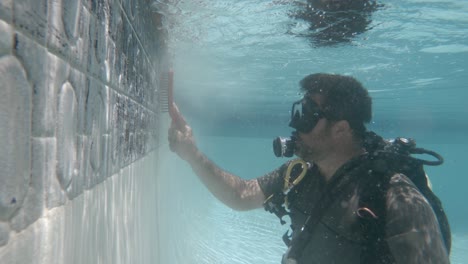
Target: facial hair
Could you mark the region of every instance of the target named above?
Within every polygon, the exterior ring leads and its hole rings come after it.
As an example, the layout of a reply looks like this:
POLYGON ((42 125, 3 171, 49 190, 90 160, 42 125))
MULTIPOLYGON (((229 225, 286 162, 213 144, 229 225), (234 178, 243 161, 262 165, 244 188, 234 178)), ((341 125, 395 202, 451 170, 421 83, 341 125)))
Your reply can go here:
POLYGON ((302 142, 301 141, 297 141, 299 142, 296 142, 296 149, 295 154, 300 158, 306 161, 312 162, 313 160, 313 150, 302 142))

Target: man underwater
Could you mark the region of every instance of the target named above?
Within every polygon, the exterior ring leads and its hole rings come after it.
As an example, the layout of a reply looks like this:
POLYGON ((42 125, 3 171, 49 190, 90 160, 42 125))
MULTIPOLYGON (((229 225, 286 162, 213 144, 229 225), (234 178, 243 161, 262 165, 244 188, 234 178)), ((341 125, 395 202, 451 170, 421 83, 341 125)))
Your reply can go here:
POLYGON ((395 172, 384 166, 380 170, 374 166, 376 158, 372 155, 367 140, 369 133, 364 125, 370 122, 372 101, 366 89, 353 77, 319 73, 306 76, 300 83, 304 97, 293 104, 290 126, 295 130, 289 140, 278 139, 277 154, 294 154, 299 158, 290 160, 277 169, 259 178, 245 180, 220 168, 198 149, 189 126, 176 108, 177 117, 173 120, 168 137, 171 150, 189 163, 196 174, 213 195, 229 207, 239 211, 256 209, 263 207, 281 217, 287 214, 291 219, 292 235, 283 237, 288 247, 281 263, 373 263, 449 263, 449 252, 436 215, 430 203, 410 179, 411 175, 395 172))

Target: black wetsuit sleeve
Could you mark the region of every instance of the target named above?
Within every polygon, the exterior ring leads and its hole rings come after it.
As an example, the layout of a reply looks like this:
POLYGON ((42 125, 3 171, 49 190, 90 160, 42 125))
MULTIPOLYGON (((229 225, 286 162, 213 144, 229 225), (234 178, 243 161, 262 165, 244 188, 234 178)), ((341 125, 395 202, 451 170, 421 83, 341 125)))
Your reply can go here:
POLYGON ((258 183, 262 191, 266 198, 270 197, 273 193, 276 193, 281 192, 284 186, 284 174, 287 168, 288 164, 287 162, 277 169, 261 177, 257 178, 258 183))
POLYGON ((449 263, 449 259, 436 216, 428 202, 413 183, 405 176, 401 174, 396 174, 391 178, 390 185, 387 194, 386 237, 390 250, 398 264, 412 264, 417 263, 432 264, 442 264, 449 263))

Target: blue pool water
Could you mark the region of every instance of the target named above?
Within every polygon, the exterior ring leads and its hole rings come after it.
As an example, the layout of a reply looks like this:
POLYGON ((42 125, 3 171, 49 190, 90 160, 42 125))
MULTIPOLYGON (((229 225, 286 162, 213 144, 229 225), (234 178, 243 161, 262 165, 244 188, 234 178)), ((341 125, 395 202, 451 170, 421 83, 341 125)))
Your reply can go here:
MULTIPOLYGON (((308 36, 310 24, 287 15, 298 6, 291 1, 199 0, 195 1, 181 1, 167 7, 166 25, 170 34, 171 58, 174 64, 176 102, 191 124, 200 149, 223 168, 244 178, 258 177, 274 169, 285 161, 273 156, 271 146, 272 138, 291 134, 287 124, 291 103, 299 98, 298 81, 308 73, 327 72, 351 75, 360 80, 369 90, 374 100, 374 116, 369 128, 387 137, 405 136, 414 138, 420 146, 437 151, 445 157, 444 166, 428 168, 435 192, 439 195, 448 214, 453 233, 452 263, 459 264, 468 262, 468 206, 466 206, 468 179, 464 171, 467 160, 468 138, 468 26, 468 1, 440 0, 416 0, 387 2, 372 14, 366 31, 356 35, 347 42, 330 46, 318 45, 308 36)), ((188 166, 172 153, 163 152, 159 208, 163 220, 161 224, 170 228, 161 232, 161 239, 166 242, 161 261, 168 263, 279 263, 284 249, 281 238, 287 227, 281 226, 277 218, 262 210, 240 213, 227 208, 215 199, 201 184, 188 166)))

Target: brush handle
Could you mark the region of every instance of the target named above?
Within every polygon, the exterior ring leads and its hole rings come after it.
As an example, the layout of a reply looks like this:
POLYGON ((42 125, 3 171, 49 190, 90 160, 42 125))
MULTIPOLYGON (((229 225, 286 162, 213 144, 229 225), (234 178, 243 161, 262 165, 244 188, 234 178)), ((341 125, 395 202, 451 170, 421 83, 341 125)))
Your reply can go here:
POLYGON ((175 122, 178 117, 178 116, 175 109, 174 104, 173 92, 174 86, 174 82, 173 77, 174 79, 174 73, 172 69, 170 69, 168 73, 168 106, 169 114, 171 118, 175 122))
POLYGON ((173 123, 175 123, 178 128, 181 129, 185 129, 185 128, 187 124, 184 118, 179 111, 175 104, 173 95, 174 83, 174 73, 172 69, 170 69, 168 73, 168 111, 173 123))
POLYGON ((172 125, 175 125, 178 129, 182 131, 186 131, 187 127, 187 121, 185 121, 185 119, 179 111, 179 109, 174 102, 174 71, 170 69, 167 77, 168 77, 167 103, 168 104, 169 116, 171 117, 172 121, 172 125))

